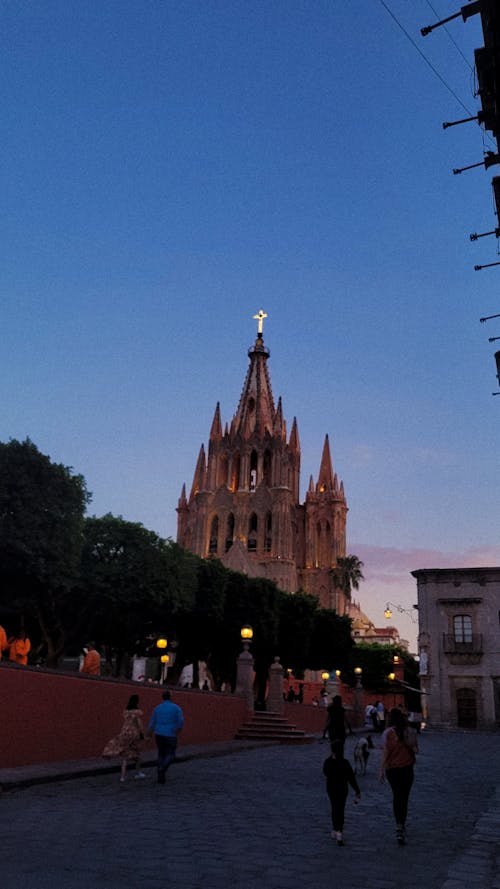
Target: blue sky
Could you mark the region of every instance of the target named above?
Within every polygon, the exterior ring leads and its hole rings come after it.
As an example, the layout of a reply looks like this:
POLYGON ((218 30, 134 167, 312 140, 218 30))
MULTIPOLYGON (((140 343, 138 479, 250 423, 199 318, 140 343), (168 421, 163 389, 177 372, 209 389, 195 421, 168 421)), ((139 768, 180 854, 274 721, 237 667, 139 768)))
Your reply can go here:
MULTIPOLYGON (((474 122, 443 131, 441 123, 477 113, 471 68, 474 48, 483 44, 478 17, 454 22, 423 39, 419 27, 457 11, 457 4, 416 0, 217 2, 4 0, 0 10, 0 51, 3 133, 0 160, 3 211, 0 218, 2 351, 0 440, 30 437, 44 453, 84 474, 93 497, 90 513, 114 512, 175 539, 177 501, 183 481, 190 485, 200 444, 206 442, 217 399, 225 421, 236 409, 256 328, 252 315, 262 306, 269 316, 264 330, 275 397, 281 394, 288 423, 297 415, 302 449, 302 496, 311 473, 317 475, 324 435, 329 433, 335 469, 344 482, 349 505, 348 549, 364 558, 366 579, 359 593, 363 607, 379 625, 386 599, 410 608, 416 594, 411 568, 499 563, 498 402, 491 336, 500 333, 500 319, 479 325, 479 317, 500 312, 497 269, 474 272, 473 265, 497 260, 495 238, 469 243, 469 233, 495 228, 490 180, 496 169, 452 175, 452 168, 480 161, 493 144, 474 122)), ((402 634, 414 637, 414 625, 401 616, 402 634)))

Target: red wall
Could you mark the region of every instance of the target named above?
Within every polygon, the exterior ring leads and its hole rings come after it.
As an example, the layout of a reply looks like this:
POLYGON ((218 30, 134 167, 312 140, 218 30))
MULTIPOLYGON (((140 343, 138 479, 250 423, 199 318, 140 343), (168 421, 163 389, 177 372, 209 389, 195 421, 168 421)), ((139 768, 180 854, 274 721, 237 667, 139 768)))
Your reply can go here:
MULTIPOLYGON (((100 756, 107 741, 118 733, 122 724, 122 713, 131 694, 138 694, 146 728, 152 710, 161 700, 162 688, 124 681, 67 674, 29 667, 23 668, 0 663, 1 735, 1 752, 0 767, 5 768, 47 762, 54 762, 100 756)), ((242 697, 182 689, 172 689, 172 700, 183 708, 185 723, 181 738, 184 745, 231 740, 247 715, 246 703, 242 697)), ((155 747, 153 742, 147 742, 147 746, 155 747)))

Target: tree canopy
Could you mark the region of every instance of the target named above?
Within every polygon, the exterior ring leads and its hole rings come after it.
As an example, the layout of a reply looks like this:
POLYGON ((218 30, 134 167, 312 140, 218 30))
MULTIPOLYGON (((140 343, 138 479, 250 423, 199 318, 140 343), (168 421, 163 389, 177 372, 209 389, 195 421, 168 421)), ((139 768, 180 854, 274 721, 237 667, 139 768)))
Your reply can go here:
POLYGON ((77 653, 88 639, 93 639, 120 664, 126 655, 146 652, 160 633, 175 641, 177 673, 184 663, 206 660, 217 684, 233 679, 236 659, 241 647, 240 628, 249 622, 254 630, 253 652, 258 680, 263 689, 269 666, 278 654, 284 667, 299 675, 307 668, 344 668, 352 645, 349 619, 320 608, 317 599, 304 593, 289 594, 278 589, 274 582, 261 578, 251 578, 226 569, 218 559, 203 560, 143 526, 112 515, 83 517, 90 498, 83 478, 68 467, 51 462, 30 440, 0 444, 0 606, 14 610, 36 637, 33 650, 46 651, 46 664, 55 666, 62 653, 77 653))
POLYGON ((1 605, 18 609, 20 615, 27 614, 37 620, 41 636, 47 646, 49 661, 56 661, 66 642, 61 616, 79 575, 84 511, 89 497, 83 477, 75 474, 71 468, 53 462, 28 439, 23 442, 13 440, 6 444, 0 442, 0 559, 1 605))
POLYGON ((358 590, 360 582, 365 578, 362 572, 363 562, 355 555, 350 554, 344 557, 338 557, 336 566, 331 572, 337 585, 349 600, 351 597, 352 589, 358 590))

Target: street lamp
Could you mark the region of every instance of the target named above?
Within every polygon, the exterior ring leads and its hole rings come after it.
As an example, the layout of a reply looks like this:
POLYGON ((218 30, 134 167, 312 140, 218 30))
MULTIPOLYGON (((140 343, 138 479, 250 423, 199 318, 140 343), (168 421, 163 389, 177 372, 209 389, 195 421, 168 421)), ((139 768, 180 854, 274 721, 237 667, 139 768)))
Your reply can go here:
MULTIPOLYGON (((384 616, 387 620, 391 619, 393 615, 393 610, 391 609, 396 609, 399 613, 408 615, 412 621, 412 622, 416 623, 418 622, 413 610, 400 605, 388 602, 386 605, 386 608, 384 612, 384 616)), ((412 609, 418 610, 418 605, 414 604, 412 609)))
POLYGON ((253 628, 249 625, 244 625, 241 629, 240 633, 243 644, 244 650, 248 650, 249 645, 253 638, 253 628))
POLYGON ((393 700, 393 707, 396 707, 396 689, 393 683, 394 683, 396 679, 396 675, 394 672, 390 672, 387 677, 392 686, 393 700))
POLYGON ((248 625, 244 625, 240 630, 240 634, 243 645, 243 650, 239 655, 237 661, 237 671, 235 693, 244 695, 247 705, 248 712, 253 712, 254 708, 253 681, 253 671, 254 661, 253 657, 249 651, 249 647, 253 637, 253 631, 252 627, 248 625))
POLYGON ((354 668, 354 672, 356 679, 356 686, 359 687, 361 686, 361 684, 362 668, 358 666, 354 668))
POLYGON ((157 639, 156 643, 156 647, 159 649, 166 649, 168 644, 168 640, 165 638, 161 637, 157 639))
POLYGON ((165 653, 160 656, 160 661, 162 665, 161 672, 160 683, 163 684, 165 683, 170 658, 169 654, 165 653))

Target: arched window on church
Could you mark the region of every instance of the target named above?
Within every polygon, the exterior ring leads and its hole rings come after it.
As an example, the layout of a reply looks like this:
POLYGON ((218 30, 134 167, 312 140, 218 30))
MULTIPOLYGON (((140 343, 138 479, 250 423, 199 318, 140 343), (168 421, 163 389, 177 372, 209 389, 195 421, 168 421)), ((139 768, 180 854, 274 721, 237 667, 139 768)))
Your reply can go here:
POLYGON ((210 528, 209 547, 209 554, 216 554, 218 549, 218 532, 219 524, 218 517, 216 514, 212 519, 210 528))
POLYGON ((315 547, 315 554, 314 565, 316 568, 320 567, 321 553, 322 536, 321 531, 321 525, 319 521, 316 526, 315 547))
POLYGON ((232 463, 231 482, 231 490, 234 494, 239 488, 240 470, 241 462, 240 455, 237 451, 233 457, 232 463))
POLYGON ((233 513, 229 513, 227 520, 226 536, 225 545, 225 551, 227 552, 231 547, 233 543, 234 535, 234 517, 233 513))
POLYGON ((229 468, 228 459, 226 455, 222 455, 219 460, 218 465, 217 477, 216 484, 217 488, 223 485, 228 485, 228 472, 229 468))
POLYGON ((272 456, 270 451, 267 448, 263 456, 263 478, 264 482, 267 487, 271 487, 272 481, 272 456))
POLYGON ((272 516, 271 512, 266 513, 265 526, 265 552, 269 553, 272 549, 272 516))
POLYGON ((248 551, 256 551, 257 547, 257 541, 258 521, 256 513, 252 513, 250 517, 249 524, 249 529, 247 541, 247 547, 248 551))
POLYGON ((256 450, 252 450, 250 457, 250 466, 249 489, 251 491, 255 491, 257 484, 257 478, 258 456, 256 450))

